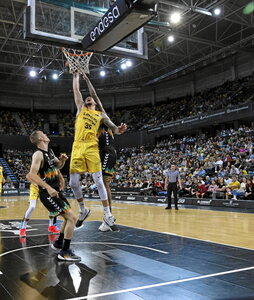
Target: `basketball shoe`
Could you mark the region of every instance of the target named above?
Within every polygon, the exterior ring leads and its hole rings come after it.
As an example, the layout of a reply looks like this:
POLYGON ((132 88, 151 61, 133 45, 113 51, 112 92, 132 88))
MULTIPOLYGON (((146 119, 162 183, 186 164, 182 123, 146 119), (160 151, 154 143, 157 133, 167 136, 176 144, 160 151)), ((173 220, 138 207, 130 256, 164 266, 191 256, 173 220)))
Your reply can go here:
POLYGON ((82 226, 83 223, 86 218, 88 218, 91 212, 91 210, 87 208, 86 207, 85 212, 81 212, 79 213, 79 217, 76 223, 76 227, 78 227, 82 226))
POLYGON ((21 228, 20 231, 19 235, 21 236, 19 237, 26 237, 26 228, 21 228))
POLYGON ((74 252, 70 249, 67 250, 61 250, 57 257, 58 257, 59 260, 66 261, 80 261, 81 259, 82 258, 74 254, 74 252))
POLYGON ((55 225, 51 225, 53 226, 48 226, 48 232, 55 233, 56 234, 60 232, 56 227, 55 225))

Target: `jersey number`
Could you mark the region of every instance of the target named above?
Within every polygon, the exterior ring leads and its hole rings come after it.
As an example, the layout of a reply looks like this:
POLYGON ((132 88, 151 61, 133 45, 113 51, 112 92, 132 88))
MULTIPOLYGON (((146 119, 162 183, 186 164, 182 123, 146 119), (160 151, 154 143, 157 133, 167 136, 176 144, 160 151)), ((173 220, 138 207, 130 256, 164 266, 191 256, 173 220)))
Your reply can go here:
POLYGON ((91 124, 85 123, 85 128, 87 129, 91 129, 91 124))

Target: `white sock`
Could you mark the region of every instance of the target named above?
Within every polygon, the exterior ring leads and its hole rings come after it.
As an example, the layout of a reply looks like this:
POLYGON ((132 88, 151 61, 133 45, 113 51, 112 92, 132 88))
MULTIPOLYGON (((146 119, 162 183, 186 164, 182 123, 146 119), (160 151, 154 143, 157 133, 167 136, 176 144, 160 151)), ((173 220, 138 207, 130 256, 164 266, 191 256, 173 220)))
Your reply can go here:
POLYGON ((81 212, 84 213, 85 211, 85 207, 83 199, 80 203, 78 200, 78 204, 81 212))
POLYGON ((108 217, 112 215, 110 211, 110 207, 109 206, 105 206, 107 207, 104 207, 104 213, 106 217, 108 217))
POLYGON ((22 222, 21 220, 20 229, 26 229, 27 221, 23 220, 22 222))
POLYGON ((49 226, 53 226, 53 222, 54 218, 49 218, 49 226))

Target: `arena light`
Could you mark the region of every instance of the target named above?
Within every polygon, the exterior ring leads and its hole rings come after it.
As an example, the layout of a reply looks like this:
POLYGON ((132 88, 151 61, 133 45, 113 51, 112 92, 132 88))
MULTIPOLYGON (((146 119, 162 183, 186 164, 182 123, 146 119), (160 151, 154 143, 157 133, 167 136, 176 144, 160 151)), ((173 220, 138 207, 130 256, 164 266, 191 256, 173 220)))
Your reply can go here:
POLYGON ((59 76, 57 73, 54 73, 52 76, 53 79, 56 80, 60 77, 59 76))
POLYGON ((180 22, 181 18, 181 17, 180 13, 176 12, 174 13, 172 13, 170 17, 170 19, 171 23, 176 24, 180 22))
POLYGON ((125 70, 127 68, 126 63, 122 63, 120 67, 121 67, 122 70, 125 70))
POLYGON ((175 39, 173 35, 169 35, 171 36, 168 36, 168 41, 172 43, 172 41, 173 43, 175 39))
POLYGON ((34 77, 38 76, 37 75, 36 71, 32 70, 29 72, 30 77, 34 78, 34 77))
POLYGON ((195 7, 194 9, 193 7, 193 11, 198 13, 210 16, 212 16, 212 13, 208 10, 204 8, 195 7))
POLYGON ((132 65, 132 61, 131 60, 127 60, 126 62, 126 66, 129 67, 133 66, 132 65))
POLYGON ((103 77, 105 77, 106 73, 105 70, 101 70, 100 72, 100 76, 103 77))
POLYGON ((215 16, 219 16, 221 13, 221 9, 219 8, 215 8, 214 11, 213 11, 215 16))

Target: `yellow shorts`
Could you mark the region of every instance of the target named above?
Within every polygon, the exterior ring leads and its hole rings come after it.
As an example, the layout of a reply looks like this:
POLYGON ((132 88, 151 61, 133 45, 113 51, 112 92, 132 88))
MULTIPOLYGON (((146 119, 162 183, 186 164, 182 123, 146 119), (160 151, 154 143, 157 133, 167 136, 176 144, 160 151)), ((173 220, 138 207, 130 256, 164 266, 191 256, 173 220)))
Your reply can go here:
POLYGON ((70 173, 83 173, 87 172, 92 173, 97 172, 102 170, 100 157, 99 153, 98 144, 97 142, 87 143, 74 142, 73 144, 71 157, 70 166, 70 173))
POLYGON ((29 200, 38 200, 39 196, 39 190, 38 186, 34 185, 35 184, 30 184, 30 191, 29 200))

